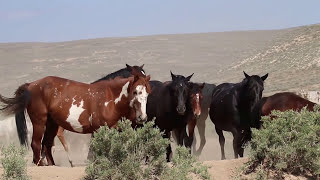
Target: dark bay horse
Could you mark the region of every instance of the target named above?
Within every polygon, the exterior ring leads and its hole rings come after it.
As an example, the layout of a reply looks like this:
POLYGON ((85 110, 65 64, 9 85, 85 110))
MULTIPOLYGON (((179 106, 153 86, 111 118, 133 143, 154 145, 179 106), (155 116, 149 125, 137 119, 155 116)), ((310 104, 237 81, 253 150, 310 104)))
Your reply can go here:
POLYGON ((242 82, 234 84, 232 83, 224 83, 219 85, 214 89, 212 97, 212 102, 210 108, 209 114, 212 122, 214 123, 216 131, 219 136, 219 141, 221 149, 221 159, 225 159, 224 147, 225 139, 223 135, 223 131, 228 131, 232 133, 234 138, 233 141, 234 157, 238 159, 238 155, 243 158, 244 147, 243 149, 243 144, 247 141, 251 139, 251 132, 250 127, 258 128, 259 120, 259 111, 253 111, 261 99, 264 88, 264 80, 269 76, 267 74, 261 77, 257 75, 248 76, 244 71, 245 77, 242 82))
POLYGON ((197 127, 200 139, 200 144, 198 149, 196 149, 196 138, 193 139, 194 143, 192 144, 193 150, 193 154, 199 156, 201 153, 204 147, 206 142, 205 133, 206 121, 209 115, 209 110, 211 103, 213 90, 216 88, 216 85, 214 84, 205 83, 204 87, 203 87, 201 92, 203 97, 201 103, 201 113, 199 117, 197 118, 196 123, 197 124, 192 123, 188 123, 188 129, 193 129, 194 132, 195 124, 197 127))
MULTIPOLYGON (((186 114, 187 108, 189 108, 187 101, 190 90, 189 86, 189 82, 193 74, 187 77, 180 75, 176 75, 171 72, 172 81, 163 83, 159 81, 150 81, 150 83, 152 90, 148 97, 147 104, 147 110, 148 120, 151 120, 155 118, 155 125, 162 131, 164 131, 164 138, 170 138, 170 133, 173 129, 178 128, 185 126, 188 122, 184 118, 186 114)), ((172 151, 170 144, 167 148, 167 161, 170 161, 170 156, 172 151)))
POLYGON ((270 115, 273 110, 285 111, 289 110, 300 111, 303 107, 308 106, 306 107, 309 111, 313 111, 313 109, 316 104, 295 94, 291 92, 280 92, 282 93, 277 93, 271 96, 262 98, 260 103, 261 111, 261 115, 264 116, 270 115))
MULTIPOLYGON (((43 145, 47 151, 47 157, 48 165, 54 165, 51 148, 59 126, 70 131, 80 133, 92 133, 100 127, 106 124, 110 127, 116 127, 118 121, 121 117, 125 117, 137 123, 142 123, 147 119, 146 108, 146 101, 151 89, 149 84, 150 76, 144 77, 136 75, 128 78, 115 78, 114 80, 102 81, 92 84, 87 84, 57 77, 49 76, 33 82, 24 84, 17 89, 14 98, 6 98, 0 95, 0 101, 5 105, 1 110, 8 114, 16 114, 16 117, 22 118, 19 121, 25 121, 24 112, 26 109, 33 126, 33 133, 31 146, 33 151, 33 162, 38 165, 43 165, 40 158, 43 145)), ((25 139, 28 134, 23 134, 25 139)))

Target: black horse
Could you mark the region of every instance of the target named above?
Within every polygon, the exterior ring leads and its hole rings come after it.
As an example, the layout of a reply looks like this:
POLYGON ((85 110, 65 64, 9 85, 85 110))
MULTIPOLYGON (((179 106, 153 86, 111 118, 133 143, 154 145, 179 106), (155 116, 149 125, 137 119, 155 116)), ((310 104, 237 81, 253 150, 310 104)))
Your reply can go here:
MULTIPOLYGON (((150 83, 152 90, 148 97, 147 104, 147 110, 148 120, 151 120, 155 118, 155 124, 161 131, 165 131, 164 132, 163 138, 170 138, 170 133, 173 129, 185 126, 187 123, 184 117, 189 113, 185 113, 190 111, 188 105, 187 107, 188 102, 187 102, 190 89, 190 80, 193 74, 187 77, 179 75, 175 75, 171 72, 172 81, 163 83, 159 81, 150 81, 150 83)), ((170 161, 170 155, 172 151, 170 144, 167 148, 167 161, 170 161)))
POLYGON ((244 143, 245 143, 251 139, 251 132, 250 128, 258 128, 261 116, 260 111, 256 111, 257 104, 258 104, 262 96, 262 93, 264 89, 264 80, 269 76, 267 74, 261 77, 257 75, 248 76, 244 71, 245 77, 242 82, 234 84, 230 83, 224 83, 217 86, 214 90, 212 96, 212 102, 210 106, 209 114, 212 121, 215 125, 216 132, 219 136, 219 141, 221 149, 221 159, 225 159, 225 155, 224 148, 225 139, 223 135, 223 131, 228 131, 232 133, 234 138, 233 143, 234 155, 236 159, 238 156, 243 157, 244 148, 243 147, 244 143))

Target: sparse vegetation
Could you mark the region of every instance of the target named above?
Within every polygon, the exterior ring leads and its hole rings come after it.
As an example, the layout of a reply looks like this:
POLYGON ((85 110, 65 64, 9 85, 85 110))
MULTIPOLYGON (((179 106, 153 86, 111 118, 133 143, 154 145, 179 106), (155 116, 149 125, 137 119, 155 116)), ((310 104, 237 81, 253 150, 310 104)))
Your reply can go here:
POLYGON ((229 69, 222 72, 220 77, 228 77, 232 74, 231 82, 238 80, 238 76, 232 75, 234 72, 240 72, 244 70, 256 74, 270 73, 270 76, 266 82, 266 92, 284 91, 293 90, 297 91, 300 88, 314 90, 318 89, 319 85, 318 77, 320 62, 320 49, 315 47, 320 47, 320 24, 305 26, 290 29, 277 38, 273 39, 271 43, 252 56, 243 59, 239 62, 234 63, 229 69))
POLYGON ((251 150, 249 157, 249 161, 247 165, 246 172, 249 173, 256 171, 257 179, 265 179, 271 172, 273 177, 277 178, 281 178, 285 173, 305 176, 307 177, 320 178, 320 113, 318 109, 313 112, 309 112, 305 108, 300 112, 291 111, 281 112, 275 111, 271 113, 274 119, 270 119, 270 117, 263 117, 263 128, 260 130, 253 130, 253 137, 250 144, 251 150))
POLYGON ((166 148, 170 141, 162 138, 160 130, 158 128, 154 128, 154 122, 149 122, 143 125, 145 126, 134 131, 129 120, 124 120, 118 124, 118 129, 110 129, 106 126, 99 128, 91 142, 91 147, 93 154, 93 161, 87 166, 86 171, 87 175, 85 178, 86 180, 99 179, 132 179, 136 180, 141 179, 190 179, 190 174, 193 173, 202 179, 210 179, 206 166, 196 162, 195 158, 191 156, 186 148, 182 147, 178 147, 171 163, 167 163, 165 158, 166 148))
POLYGON ((31 178, 27 176, 27 162, 24 158, 27 152, 25 148, 21 147, 17 147, 13 144, 11 144, 7 147, 2 147, 1 150, 1 163, 3 167, 4 171, 3 176, 2 174, 2 179, 7 180, 26 180, 31 178))

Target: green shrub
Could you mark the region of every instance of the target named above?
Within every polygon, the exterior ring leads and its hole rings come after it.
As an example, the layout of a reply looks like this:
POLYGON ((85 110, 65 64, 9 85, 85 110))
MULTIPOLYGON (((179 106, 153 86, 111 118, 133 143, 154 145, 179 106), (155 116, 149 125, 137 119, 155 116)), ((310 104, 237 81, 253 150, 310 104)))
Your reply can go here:
POLYGON ((2 154, 1 163, 2 164, 4 171, 2 177, 3 179, 10 180, 14 180, 12 179, 19 180, 25 180, 30 179, 27 175, 27 162, 24 158, 27 152, 25 148, 21 147, 17 147, 13 144, 11 144, 7 147, 2 147, 1 150, 1 156, 2 154))
POLYGON ((144 127, 134 130, 131 126, 131 122, 127 120, 119 122, 117 129, 110 129, 106 126, 100 127, 98 131, 95 133, 90 145, 93 155, 93 159, 86 169, 87 176, 85 178, 86 180, 97 179, 110 179, 114 180, 119 179, 130 179, 134 180, 145 179, 169 179, 166 177, 179 177, 179 179, 187 179, 188 174, 191 172, 198 174, 204 179, 208 179, 209 177, 206 167, 199 165, 195 160, 188 152, 187 148, 177 148, 177 154, 173 159, 172 167, 171 169, 165 159, 166 148, 170 142, 166 139, 162 138, 162 134, 158 128, 154 128, 154 122, 148 122, 144 124, 144 127))
POLYGON ((253 171, 261 164, 261 168, 267 171, 271 170, 279 177, 285 173, 307 176, 311 176, 316 178, 320 178, 320 113, 318 109, 313 112, 309 112, 305 108, 300 112, 290 111, 284 112, 274 111, 271 116, 275 118, 265 117, 262 118, 263 124, 263 128, 259 130, 254 129, 252 133, 251 150, 249 158, 247 173, 253 171))

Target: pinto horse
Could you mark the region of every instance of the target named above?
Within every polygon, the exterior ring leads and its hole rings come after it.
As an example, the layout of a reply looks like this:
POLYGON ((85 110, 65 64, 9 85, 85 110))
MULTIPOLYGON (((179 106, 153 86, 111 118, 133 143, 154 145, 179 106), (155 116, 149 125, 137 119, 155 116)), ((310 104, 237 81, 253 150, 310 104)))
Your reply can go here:
MULTIPOLYGON (((110 127, 116 127, 118 121, 121 117, 125 117, 137 123, 142 123, 147 120, 146 109, 146 101, 151 89, 149 84, 150 76, 145 77, 135 76, 127 78, 118 78, 108 81, 102 81, 92 84, 87 84, 57 77, 49 76, 33 82, 24 84, 17 89, 14 98, 6 98, 0 95, 0 101, 6 105, 1 109, 8 114, 17 114, 21 121, 25 121, 24 111, 26 109, 33 125, 33 133, 31 146, 33 151, 33 162, 39 166, 43 165, 41 158, 42 144, 47 151, 46 156, 49 165, 55 165, 52 155, 51 149, 59 126, 70 131, 78 133, 92 133, 100 127, 106 124, 110 127)), ((28 134, 23 134, 26 139, 28 134)))
POLYGON ((263 97, 260 102, 261 112, 261 116, 266 116, 270 115, 273 110, 285 111, 289 110, 300 111, 303 107, 308 106, 306 107, 309 111, 313 111, 313 109, 316 104, 295 94, 291 92, 283 92, 281 93, 277 93, 271 96, 267 97, 263 97))
MULTIPOLYGON (((139 66, 131 66, 127 64, 126 63, 126 67, 119 70, 115 72, 109 74, 91 83, 92 84, 102 81, 106 80, 110 80, 115 78, 118 77, 127 78, 131 76, 136 74, 137 75, 144 77, 146 76, 143 67, 145 65, 139 66)), ((73 163, 71 157, 69 153, 69 148, 66 142, 64 135, 64 128, 63 128, 60 126, 59 126, 57 134, 57 136, 63 146, 65 151, 66 151, 69 162, 71 166, 72 167, 73 167, 73 163)), ((27 144, 20 140, 21 144, 23 145, 27 144)), ((88 156, 90 159, 91 154, 90 153, 90 151, 88 156)), ((18 125, 20 121, 16 121, 17 125, 18 125)))
MULTIPOLYGON (((150 81, 150 83, 152 90, 148 97, 147 104, 147 110, 148 120, 151 120, 155 118, 155 124, 161 131, 165 131, 164 132, 163 138, 170 138, 170 133, 173 129, 178 128, 184 127, 187 123, 186 119, 184 119, 188 107, 187 102, 190 89, 189 86, 189 82, 193 74, 187 77, 180 75, 176 75, 171 72, 172 81, 163 83, 159 81, 150 81)), ((170 143, 167 149, 167 161, 170 161, 171 149, 170 143)))
POLYGON ((244 147, 243 149, 243 144, 247 141, 251 139, 251 127, 258 128, 259 116, 259 112, 253 111, 261 99, 264 88, 264 80, 269 76, 267 74, 261 77, 257 75, 248 76, 244 71, 245 77, 242 82, 234 84, 230 83, 224 83, 219 85, 214 89, 212 97, 212 101, 209 113, 211 121, 214 123, 216 131, 219 137, 219 141, 221 149, 221 159, 225 159, 225 155, 224 148, 225 139, 223 135, 223 131, 228 131, 232 133, 234 138, 233 143, 234 157, 238 159, 238 155, 243 158, 244 147))
POLYGON ((186 132, 186 125, 175 129, 173 131, 173 136, 175 139, 178 145, 182 146, 183 145, 191 150, 191 146, 193 142, 194 136, 194 129, 198 119, 202 113, 202 108, 201 106, 203 97, 202 92, 203 86, 204 88, 205 83, 201 84, 194 83, 190 82, 189 85, 190 90, 186 106, 187 106, 185 115, 183 116, 182 121, 183 122, 187 122, 188 128, 188 135, 186 132))

